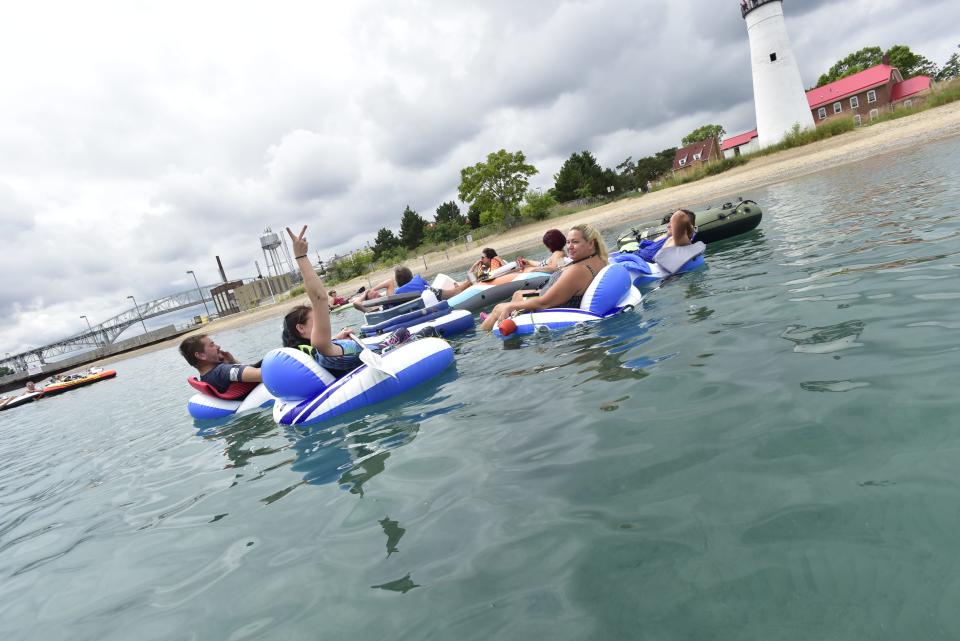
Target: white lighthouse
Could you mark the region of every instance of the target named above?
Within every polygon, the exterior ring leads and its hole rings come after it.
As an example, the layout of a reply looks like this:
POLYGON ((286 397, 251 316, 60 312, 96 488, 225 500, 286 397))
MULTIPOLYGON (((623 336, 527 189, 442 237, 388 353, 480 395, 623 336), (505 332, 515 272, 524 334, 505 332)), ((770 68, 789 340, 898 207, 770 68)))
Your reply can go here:
POLYGON ((785 134, 797 123, 803 128, 813 128, 814 123, 785 24, 782 0, 741 0, 741 10, 746 23, 750 46, 758 138, 760 147, 765 147, 780 142, 785 134))

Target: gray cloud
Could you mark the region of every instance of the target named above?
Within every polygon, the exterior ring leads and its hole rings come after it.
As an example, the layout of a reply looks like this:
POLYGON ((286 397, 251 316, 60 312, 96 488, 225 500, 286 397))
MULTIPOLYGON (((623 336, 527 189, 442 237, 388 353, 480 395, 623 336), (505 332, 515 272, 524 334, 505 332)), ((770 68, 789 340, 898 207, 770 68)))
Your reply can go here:
MULTIPOLYGON (((530 2, 495 0, 473 5, 432 1, 392 5, 362 0, 338 4, 295 3, 284 11, 229 6, 231 29, 222 28, 224 6, 200 5, 166 6, 147 15, 117 1, 110 26, 79 6, 66 6, 55 24, 28 2, 10 8, 6 20, 24 27, 0 41, 1 59, 22 61, 5 69, 5 94, 0 106, 0 271, 7 276, 0 294, 0 351, 10 351, 79 331, 79 313, 102 320, 125 309, 129 293, 144 301, 192 286, 185 269, 195 269, 202 282, 216 281, 214 256, 220 254, 230 277, 250 276, 261 255, 257 236, 268 226, 310 224, 310 245, 324 256, 363 245, 382 225, 396 230, 406 204, 430 218, 439 202, 455 198, 460 170, 499 148, 521 149, 540 170, 532 184, 546 186, 569 153, 589 148, 606 167, 674 145, 691 129, 707 122, 721 122, 731 134, 754 127, 747 33, 736 2, 594 0, 530 2), (164 34, 178 33, 175 47, 164 34)), ((861 46, 904 43, 940 63, 954 50, 960 8, 950 2, 789 0, 784 10, 804 81, 810 84, 836 60, 861 46)))

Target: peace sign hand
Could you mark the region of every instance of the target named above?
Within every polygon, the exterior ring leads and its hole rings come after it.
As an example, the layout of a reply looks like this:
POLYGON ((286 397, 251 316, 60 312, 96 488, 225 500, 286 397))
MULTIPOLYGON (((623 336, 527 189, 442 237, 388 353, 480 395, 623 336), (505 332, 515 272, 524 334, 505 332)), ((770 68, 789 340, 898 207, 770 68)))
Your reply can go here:
POLYGON ((307 227, 308 226, 304 225, 299 235, 296 237, 289 227, 285 228, 291 240, 294 256, 301 256, 306 254, 308 249, 308 242, 304 237, 307 227))

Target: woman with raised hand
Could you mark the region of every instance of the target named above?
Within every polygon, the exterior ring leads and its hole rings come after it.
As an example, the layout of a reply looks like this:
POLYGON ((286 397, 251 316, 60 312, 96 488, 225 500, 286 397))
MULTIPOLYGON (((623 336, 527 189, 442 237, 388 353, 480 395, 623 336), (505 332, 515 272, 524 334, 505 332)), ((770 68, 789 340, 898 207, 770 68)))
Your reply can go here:
MULTIPOLYGON (((285 347, 295 347, 309 352, 319 364, 338 378, 359 367, 362 363, 359 356, 363 348, 350 337, 350 328, 345 328, 336 335, 332 333, 327 292, 320 278, 313 269, 307 256, 308 244, 305 235, 307 228, 305 224, 299 235, 295 235, 288 226, 287 231, 291 239, 295 260, 303 277, 304 287, 311 303, 310 307, 301 305, 294 308, 284 317, 283 343, 285 347)), ((409 337, 409 330, 395 332, 387 344, 399 343, 409 337)))

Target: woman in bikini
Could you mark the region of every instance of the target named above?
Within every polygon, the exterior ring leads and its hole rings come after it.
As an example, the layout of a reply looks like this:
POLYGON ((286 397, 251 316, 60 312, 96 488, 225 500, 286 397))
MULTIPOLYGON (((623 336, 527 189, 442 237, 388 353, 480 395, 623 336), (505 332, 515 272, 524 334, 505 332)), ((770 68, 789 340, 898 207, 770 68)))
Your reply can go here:
POLYGON ((572 262, 554 273, 551 278, 540 290, 531 292, 518 292, 510 302, 496 305, 488 316, 482 321, 481 328, 489 331, 502 320, 519 311, 536 311, 546 309, 564 307, 579 307, 583 295, 595 277, 608 263, 608 253, 605 243, 597 230, 591 225, 581 224, 573 227, 567 235, 566 252, 572 262))

